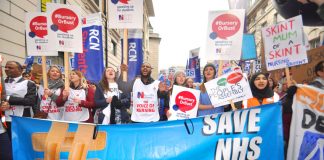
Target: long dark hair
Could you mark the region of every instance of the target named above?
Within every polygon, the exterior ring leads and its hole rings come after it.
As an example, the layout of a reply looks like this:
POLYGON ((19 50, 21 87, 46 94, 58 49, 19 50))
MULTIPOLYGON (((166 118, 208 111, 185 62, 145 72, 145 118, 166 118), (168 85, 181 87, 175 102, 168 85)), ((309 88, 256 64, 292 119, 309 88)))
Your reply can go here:
POLYGON ((111 91, 109 87, 109 82, 107 80, 106 75, 106 71, 108 68, 112 68, 115 72, 115 82, 117 79, 117 72, 113 69, 115 68, 109 67, 108 67, 103 71, 102 78, 99 83, 102 87, 104 91, 104 92, 111 91))
POLYGON ((214 71, 214 77, 212 78, 215 78, 216 74, 216 69, 214 65, 215 64, 209 63, 207 64, 206 64, 203 70, 203 82, 200 86, 200 91, 204 93, 206 92, 206 89, 204 83, 207 82, 206 78, 204 73, 207 67, 212 67, 214 71))

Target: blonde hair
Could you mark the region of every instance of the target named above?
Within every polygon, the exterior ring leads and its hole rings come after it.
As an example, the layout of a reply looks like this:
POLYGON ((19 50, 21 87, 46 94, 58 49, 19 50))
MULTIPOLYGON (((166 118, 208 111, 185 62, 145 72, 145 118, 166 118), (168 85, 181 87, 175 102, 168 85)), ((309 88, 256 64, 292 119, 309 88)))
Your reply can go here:
MULTIPOLYGON (((85 89, 89 88, 88 87, 88 84, 86 78, 84 77, 82 72, 77 70, 72 70, 71 73, 73 72, 79 76, 80 78, 80 86, 85 89)), ((70 86, 74 84, 72 83, 70 83, 70 86)))

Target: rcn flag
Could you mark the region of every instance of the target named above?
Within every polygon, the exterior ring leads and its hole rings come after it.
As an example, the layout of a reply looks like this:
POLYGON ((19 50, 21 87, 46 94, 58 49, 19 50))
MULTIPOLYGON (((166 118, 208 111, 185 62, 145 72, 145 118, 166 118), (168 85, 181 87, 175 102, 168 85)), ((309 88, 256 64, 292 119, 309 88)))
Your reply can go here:
POLYGON ((102 28, 101 13, 96 13, 94 14, 88 15, 87 17, 82 19, 83 26, 82 29, 83 49, 83 53, 76 53, 74 57, 74 67, 75 69, 80 71, 85 75, 86 79, 92 82, 96 82, 97 83, 101 79, 103 71, 104 71, 103 52, 102 35, 102 28))
POLYGON ((193 57, 189 58, 189 59, 186 70, 186 76, 189 77, 193 78, 194 80, 194 82, 201 82, 200 64, 200 60, 198 56, 193 57))
POLYGON ((147 123, 115 125, 99 125, 80 123, 69 123, 57 121, 41 120, 22 117, 13 117, 12 122, 12 141, 13 153, 19 153, 14 155, 14 159, 20 160, 41 159, 45 158, 50 159, 100 159, 104 160, 111 159, 115 160, 142 159, 172 159, 223 160, 235 159, 266 160, 270 159, 279 160, 284 160, 281 108, 280 102, 249 109, 238 110, 234 112, 226 112, 192 119, 147 123))
MULTIPOLYGON (((131 29, 129 30, 128 31, 128 62, 127 60, 128 68, 128 81, 132 81, 137 75, 140 75, 140 72, 141 66, 143 62, 142 40, 142 30, 135 29, 131 29)), ((123 38, 122 40, 122 54, 123 52, 123 38)))

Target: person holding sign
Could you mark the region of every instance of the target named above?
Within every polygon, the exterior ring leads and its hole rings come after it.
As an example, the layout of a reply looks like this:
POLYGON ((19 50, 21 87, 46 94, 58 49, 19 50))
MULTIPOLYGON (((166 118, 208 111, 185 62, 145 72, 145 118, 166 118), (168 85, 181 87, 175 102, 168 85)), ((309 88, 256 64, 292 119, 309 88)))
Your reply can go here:
POLYGON ((170 104, 169 104, 173 89, 173 86, 176 85, 184 87, 186 87, 186 79, 185 72, 181 71, 176 71, 174 75, 173 84, 169 93, 169 96, 167 100, 166 98, 166 104, 165 102, 166 107, 165 108, 165 112, 168 119, 171 115, 171 113, 169 111, 170 104))
MULTIPOLYGON (((160 117, 159 112, 159 107, 158 98, 166 98, 168 94, 167 93, 167 85, 157 80, 154 80, 151 76, 151 72, 152 68, 150 64, 145 61, 141 66, 141 76, 136 79, 130 83, 123 83, 121 75, 117 83, 124 85, 120 85, 120 89, 125 93, 132 93, 132 102, 133 100, 132 109, 131 121, 136 122, 154 122, 159 121, 160 117)), ((127 65, 121 65, 121 71, 127 71, 127 65)))
POLYGON ((48 71, 47 73, 48 79, 48 88, 44 88, 44 85, 42 81, 41 83, 38 91, 39 99, 39 105, 38 103, 40 113, 44 113, 42 118, 46 118, 54 120, 61 120, 62 116, 62 112, 60 108, 57 108, 56 101, 58 97, 61 93, 64 83, 62 79, 62 73, 60 69, 56 66, 51 66, 48 71))
POLYGON ((257 73, 253 75, 250 81, 250 85, 253 97, 253 98, 248 99, 243 101, 243 108, 247 108, 254 107, 266 104, 274 103, 279 101, 279 95, 272 90, 269 86, 269 83, 267 75, 263 73, 257 73))
POLYGON ((201 92, 200 95, 200 100, 198 112, 197 116, 203 116, 212 114, 217 113, 224 112, 224 107, 222 106, 214 108, 210 100, 204 84, 205 83, 215 78, 216 74, 216 70, 214 65, 210 63, 208 65, 207 63, 203 70, 203 83, 199 86, 201 92))
POLYGON ((96 107, 98 108, 95 115, 95 123, 104 124, 118 124, 127 123, 129 120, 129 115, 128 115, 126 106, 129 106, 129 100, 126 98, 120 99, 123 97, 125 97, 118 88, 118 84, 116 82, 116 71, 111 67, 107 67, 109 68, 106 68, 100 81, 95 92, 95 99, 96 107))
POLYGON ((64 105, 63 117, 62 115, 62 120, 68 121, 81 122, 85 122, 92 123, 93 121, 92 108, 96 107, 95 106, 94 97, 94 88, 89 86, 85 78, 82 73, 82 72, 75 70, 73 70, 70 74, 70 85, 69 89, 64 89, 63 91, 58 98, 57 97, 56 103, 58 107, 63 107, 64 105))

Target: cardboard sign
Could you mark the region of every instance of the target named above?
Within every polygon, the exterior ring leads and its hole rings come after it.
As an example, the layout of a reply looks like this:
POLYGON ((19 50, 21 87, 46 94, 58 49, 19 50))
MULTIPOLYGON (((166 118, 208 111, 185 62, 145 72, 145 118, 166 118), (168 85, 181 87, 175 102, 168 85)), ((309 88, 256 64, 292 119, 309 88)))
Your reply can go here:
POLYGON ((268 71, 289 67, 304 64, 308 62, 306 51, 303 40, 303 25, 301 16, 296 16, 285 21, 268 27, 262 28, 262 36, 264 41, 265 47, 265 55, 266 67, 268 71))
POLYGON ((230 103, 229 100, 232 100, 238 98, 241 100, 252 98, 252 95, 250 87, 247 78, 243 76, 243 75, 242 71, 241 71, 238 66, 238 69, 223 75, 217 78, 206 83, 205 84, 206 89, 209 96, 212 104, 214 107, 218 107, 230 103))
POLYGON ((170 106, 171 118, 170 116, 168 120, 174 120, 183 119, 194 118, 197 116, 198 104, 199 104, 200 92, 199 90, 174 85, 173 88, 172 95, 170 101, 170 106))
POLYGON ((47 14, 48 16, 47 20, 48 24, 47 27, 48 29, 49 39, 53 39, 52 47, 53 45, 53 50, 68 52, 74 52, 81 53, 83 52, 82 45, 81 11, 80 7, 76 6, 59 4, 53 3, 47 3, 47 14))
POLYGON ((245 10, 239 9, 241 10, 231 10, 223 12, 213 11, 209 12, 209 16, 207 33, 206 50, 206 56, 211 60, 240 60, 241 57, 244 22, 245 10))
POLYGON ((109 28, 118 29, 142 29, 143 27, 143 0, 109 0, 108 3, 108 12, 109 17, 108 20, 109 28))
POLYGON ((51 50, 50 44, 51 46, 53 42, 52 39, 49 39, 47 28, 47 20, 46 13, 26 13, 25 24, 26 33, 27 53, 28 56, 57 56, 58 54, 57 52, 52 49, 51 50))

